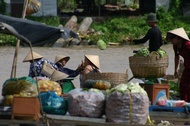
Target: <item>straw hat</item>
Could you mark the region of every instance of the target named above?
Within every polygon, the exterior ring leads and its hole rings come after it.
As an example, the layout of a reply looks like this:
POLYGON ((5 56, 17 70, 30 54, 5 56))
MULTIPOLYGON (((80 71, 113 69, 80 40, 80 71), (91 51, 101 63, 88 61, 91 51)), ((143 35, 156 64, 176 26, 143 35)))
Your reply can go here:
POLYGON ((157 22, 158 21, 155 14, 154 13, 150 13, 147 17, 147 22, 157 22))
POLYGON ((99 56, 97 55, 85 55, 85 56, 93 65, 99 69, 100 69, 99 56))
POLYGON ((69 61, 70 57, 68 56, 57 55, 55 58, 54 64, 55 63, 56 64, 58 62, 63 59, 65 59, 66 63, 69 61))
POLYGON ((173 29, 175 30, 168 31, 168 33, 171 33, 180 37, 184 39, 189 41, 189 38, 186 33, 184 29, 185 28, 180 27, 182 28, 173 29))
POLYGON ((32 53, 30 51, 24 59, 23 62, 27 62, 32 60, 32 55, 33 53, 33 59, 36 59, 43 58, 43 56, 33 51, 32 52, 32 53))
POLYGON ((51 79, 49 80, 56 81, 62 80, 68 77, 69 75, 66 74, 57 70, 55 70, 50 77, 51 79))

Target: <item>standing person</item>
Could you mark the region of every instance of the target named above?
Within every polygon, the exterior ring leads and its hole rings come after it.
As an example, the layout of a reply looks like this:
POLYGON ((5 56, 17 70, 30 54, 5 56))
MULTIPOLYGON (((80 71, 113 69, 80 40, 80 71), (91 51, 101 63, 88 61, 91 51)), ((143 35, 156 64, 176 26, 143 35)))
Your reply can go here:
POLYGON ((159 20, 156 19, 156 15, 154 13, 150 13, 147 17, 147 22, 149 27, 151 27, 146 34, 142 39, 135 39, 133 40, 134 44, 138 44, 147 42, 149 39, 149 48, 148 48, 150 52, 155 51, 157 51, 162 45, 163 44, 162 39, 162 34, 160 30, 157 25, 157 21, 159 20))
POLYGON ((91 72, 94 73, 100 72, 100 68, 99 57, 98 55, 85 55, 84 58, 84 64, 83 62, 84 69, 80 74, 80 87, 83 88, 84 83, 86 79, 85 78, 85 74, 87 74, 91 72))
POLYGON ((82 65, 83 63, 79 65, 76 70, 73 70, 65 67, 66 63, 70 60, 70 57, 68 56, 57 55, 55 58, 55 61, 54 62, 57 66, 59 71, 60 71, 70 76, 67 77, 74 77, 78 76, 83 69, 83 66, 82 65))
POLYGON ((174 73, 175 76, 178 77, 178 71, 180 60, 180 56, 183 57, 184 63, 184 69, 181 77, 179 86, 180 90, 180 96, 181 100, 185 100, 186 102, 190 102, 190 41, 184 29, 185 28, 178 28, 167 32, 167 37, 166 35, 167 40, 171 42, 173 44, 173 48, 175 56, 174 61, 175 62, 174 73))
POLYGON ((35 78, 35 74, 36 72, 36 76, 39 77, 48 77, 48 76, 41 73, 42 72, 42 68, 44 63, 45 62, 51 65, 53 67, 51 68, 57 69, 57 66, 53 63, 48 60, 43 58, 43 56, 33 51, 32 53, 30 51, 24 59, 23 62, 29 62, 30 64, 29 74, 28 76, 33 78, 34 76, 35 78), (32 55, 33 53, 33 60, 32 59, 32 55), (33 61, 34 60, 34 63, 33 61))

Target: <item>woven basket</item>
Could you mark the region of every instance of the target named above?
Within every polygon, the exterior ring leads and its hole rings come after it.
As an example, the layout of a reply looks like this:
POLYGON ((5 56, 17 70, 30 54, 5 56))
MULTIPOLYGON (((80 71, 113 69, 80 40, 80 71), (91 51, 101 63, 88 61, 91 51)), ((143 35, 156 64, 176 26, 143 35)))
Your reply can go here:
POLYGON ((146 57, 140 56, 133 56, 129 57, 129 65, 134 77, 137 78, 141 78, 154 77, 158 78, 160 77, 164 77, 165 74, 168 67, 168 57, 167 55, 163 57, 161 57, 158 55, 154 55, 146 57))
POLYGON ((128 79, 128 74, 126 73, 114 73, 110 72, 108 73, 92 73, 86 74, 86 80, 90 79, 95 80, 102 80, 109 81, 111 83, 111 87, 114 87, 118 85, 119 84, 123 83, 127 83, 128 79))

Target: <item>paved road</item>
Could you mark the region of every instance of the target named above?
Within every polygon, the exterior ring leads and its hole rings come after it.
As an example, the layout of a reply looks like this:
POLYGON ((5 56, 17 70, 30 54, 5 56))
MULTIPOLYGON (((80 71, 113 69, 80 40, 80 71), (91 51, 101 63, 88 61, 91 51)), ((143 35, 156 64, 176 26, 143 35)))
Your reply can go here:
MULTIPOLYGON (((132 75, 129 65, 128 57, 133 55, 133 51, 142 47, 142 45, 138 45, 131 46, 127 45, 123 47, 116 47, 110 46, 105 50, 101 50, 96 47, 83 47, 79 46, 66 48, 56 48, 38 47, 34 47, 33 50, 38 53, 42 55, 46 58, 52 61, 54 61, 55 56, 59 54, 64 55, 68 55, 71 57, 70 61, 65 66, 73 69, 77 69, 76 68, 80 62, 84 59, 84 55, 87 54, 95 54, 100 56, 100 61, 101 71, 104 72, 115 72, 124 73, 128 68, 128 72, 129 78, 133 76, 132 75)), ((13 60, 13 59, 15 52, 15 47, 0 47, 0 94, 2 85, 5 81, 5 80, 10 78, 13 60)), ((23 63, 22 61, 30 50, 28 47, 20 47, 19 50, 18 55, 17 68, 17 72, 16 77, 20 77, 28 75, 29 65, 29 63, 23 63)), ((174 57, 171 43, 167 45, 164 45, 162 48, 166 50, 169 55, 169 66, 166 74, 173 74, 174 62, 174 57)), ((78 88, 79 86, 79 77, 77 77, 73 82, 78 88)), ((132 82, 136 82, 139 80, 137 79, 133 79, 132 82)), ((0 96, 1 99, 3 97, 1 96, 0 96)))

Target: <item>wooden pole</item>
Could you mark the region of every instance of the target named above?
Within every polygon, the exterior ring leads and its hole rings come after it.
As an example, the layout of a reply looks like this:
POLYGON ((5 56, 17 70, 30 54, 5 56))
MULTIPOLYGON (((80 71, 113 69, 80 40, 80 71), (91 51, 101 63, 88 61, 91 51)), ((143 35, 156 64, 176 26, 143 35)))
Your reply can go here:
MULTIPOLYGON (((11 74, 10 78, 16 78, 16 70, 17 66, 18 52, 20 44, 20 40, 18 39, 17 38, 17 42, 15 50, 15 54, 14 55, 12 67, 11 74)), ((27 4, 28 6, 28 0, 24 0, 23 8, 22 15, 23 20, 24 19, 26 14, 27 4)))

